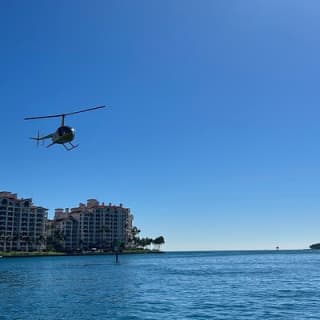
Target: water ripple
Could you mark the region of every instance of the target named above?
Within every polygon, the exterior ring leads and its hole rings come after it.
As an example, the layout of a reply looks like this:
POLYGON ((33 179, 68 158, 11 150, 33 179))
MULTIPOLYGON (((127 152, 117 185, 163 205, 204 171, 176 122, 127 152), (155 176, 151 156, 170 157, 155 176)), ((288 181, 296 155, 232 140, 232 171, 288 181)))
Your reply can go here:
POLYGON ((170 253, 159 255, 128 255, 120 257, 121 263, 116 265, 112 256, 62 257, 22 259, 0 259, 0 320, 22 319, 27 320, 75 319, 80 320, 94 319, 173 319, 217 319, 222 320, 279 319, 287 320, 320 319, 318 308, 320 300, 320 275, 318 271, 320 256, 316 251, 290 251, 286 252, 212 252, 170 253))

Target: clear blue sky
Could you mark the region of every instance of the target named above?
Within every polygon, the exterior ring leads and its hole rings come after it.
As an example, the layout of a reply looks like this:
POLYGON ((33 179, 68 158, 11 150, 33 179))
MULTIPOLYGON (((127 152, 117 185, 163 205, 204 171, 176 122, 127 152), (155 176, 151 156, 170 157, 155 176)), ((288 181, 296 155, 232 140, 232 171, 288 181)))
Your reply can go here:
POLYGON ((22 197, 32 197, 35 204, 49 207, 51 217, 55 207, 73 207, 91 197, 105 202, 122 203, 131 209, 135 217, 134 223, 141 228, 143 237, 163 235, 166 239, 165 250, 212 249, 248 249, 305 248, 312 243, 320 241, 320 93, 319 88, 320 62, 320 5, 318 1, 271 0, 265 1, 186 0, 162 1, 2 1, 0 5, 0 36, 1 158, 0 189, 18 193, 22 197), (67 153, 61 146, 38 148, 27 138, 39 131, 44 134, 52 132, 60 124, 57 119, 26 122, 23 117, 66 112, 102 104, 111 105, 110 110, 102 110, 67 118, 67 124, 76 127, 79 149, 67 153))

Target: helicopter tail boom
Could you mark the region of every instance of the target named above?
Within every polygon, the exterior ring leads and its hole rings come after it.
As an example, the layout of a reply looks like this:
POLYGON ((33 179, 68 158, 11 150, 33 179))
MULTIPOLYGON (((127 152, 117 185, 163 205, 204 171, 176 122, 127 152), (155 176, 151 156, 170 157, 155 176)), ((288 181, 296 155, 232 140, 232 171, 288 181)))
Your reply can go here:
POLYGON ((37 136, 38 137, 30 137, 30 139, 38 141, 48 139, 53 137, 53 134, 45 135, 47 136, 40 137, 39 132, 37 136))
POLYGON ((44 136, 41 137, 39 132, 38 130, 37 137, 30 137, 30 139, 38 141, 37 142, 37 146, 39 146, 39 141, 44 141, 42 140, 48 139, 53 137, 53 134, 51 134, 44 136))

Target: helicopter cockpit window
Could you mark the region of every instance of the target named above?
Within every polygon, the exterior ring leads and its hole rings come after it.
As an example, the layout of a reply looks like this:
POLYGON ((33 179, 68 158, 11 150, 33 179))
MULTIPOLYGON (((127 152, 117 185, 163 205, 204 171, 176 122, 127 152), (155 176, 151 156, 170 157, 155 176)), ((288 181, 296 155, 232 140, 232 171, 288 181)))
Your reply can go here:
POLYGON ((65 132, 64 127, 60 127, 58 130, 58 132, 60 136, 64 135, 65 132))
POLYGON ((66 126, 65 126, 58 128, 58 134, 61 136, 68 134, 72 132, 71 128, 66 126))

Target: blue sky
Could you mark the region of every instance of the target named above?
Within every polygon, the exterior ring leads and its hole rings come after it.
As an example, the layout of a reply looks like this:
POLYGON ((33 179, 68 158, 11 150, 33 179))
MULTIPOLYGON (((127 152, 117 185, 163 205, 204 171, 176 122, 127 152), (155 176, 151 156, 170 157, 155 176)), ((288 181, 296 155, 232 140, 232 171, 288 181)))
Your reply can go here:
POLYGON ((129 206, 144 237, 163 235, 166 239, 165 250, 197 250, 303 248, 320 240, 320 147, 319 108, 320 4, 316 1, 231 1, 184 0, 164 1, 31 1, 2 1, 0 5, 0 86, 2 125, 1 189, 15 192, 22 197, 32 197, 35 203, 49 208, 51 216, 55 207, 72 207, 91 198, 129 206), (66 123, 75 127, 79 149, 67 153, 62 147, 37 148, 29 138, 39 130, 43 135, 54 131, 59 124, 57 119, 24 122, 23 117, 60 113, 103 104, 112 106, 108 109, 66 118, 66 123))

